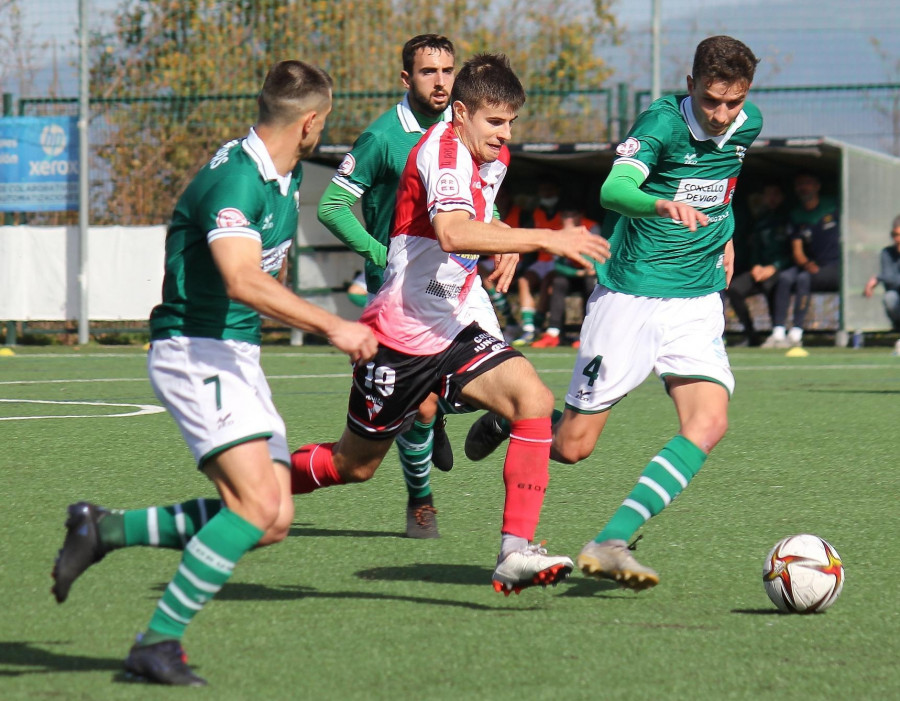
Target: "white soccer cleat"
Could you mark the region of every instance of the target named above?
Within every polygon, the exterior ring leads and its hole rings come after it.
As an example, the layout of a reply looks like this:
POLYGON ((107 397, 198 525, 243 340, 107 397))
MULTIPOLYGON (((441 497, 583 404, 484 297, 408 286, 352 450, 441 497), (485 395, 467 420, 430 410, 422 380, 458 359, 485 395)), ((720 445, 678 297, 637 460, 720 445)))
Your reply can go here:
POLYGON ((577 558, 578 567, 585 575, 613 580, 623 586, 637 591, 650 588, 659 583, 658 573, 636 561, 624 540, 608 540, 601 543, 592 541, 585 545, 577 558))
POLYGON ((517 593, 526 588, 538 585, 543 587, 554 585, 568 577, 575 565, 568 556, 549 556, 542 543, 529 545, 524 549, 512 552, 497 565, 492 578, 495 591, 502 592, 507 596, 511 593, 517 593))

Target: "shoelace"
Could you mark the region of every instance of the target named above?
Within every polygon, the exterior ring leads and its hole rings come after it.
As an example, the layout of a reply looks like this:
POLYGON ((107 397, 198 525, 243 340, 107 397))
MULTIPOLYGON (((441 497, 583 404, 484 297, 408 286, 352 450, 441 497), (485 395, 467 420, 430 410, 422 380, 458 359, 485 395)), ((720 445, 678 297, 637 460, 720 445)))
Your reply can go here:
POLYGON ((545 547, 546 541, 541 541, 540 543, 532 544, 526 547, 523 554, 534 556, 538 556, 547 555, 547 551, 545 547))
POLYGON ((437 513, 436 508, 428 504, 417 507, 414 513, 417 525, 425 527, 424 526, 430 525, 431 518, 437 513))

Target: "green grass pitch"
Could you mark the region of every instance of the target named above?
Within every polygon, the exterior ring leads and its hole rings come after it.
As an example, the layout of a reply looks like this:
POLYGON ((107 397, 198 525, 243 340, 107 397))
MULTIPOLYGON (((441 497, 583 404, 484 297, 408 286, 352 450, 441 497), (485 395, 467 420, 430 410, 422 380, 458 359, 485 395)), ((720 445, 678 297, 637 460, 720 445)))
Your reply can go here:
MULTIPOLYGON (((136 548, 112 554, 80 578, 65 605, 57 605, 49 592, 51 563, 62 540, 66 504, 83 498, 120 508, 168 504, 215 493, 195 468, 172 420, 164 413, 137 413, 140 405, 156 405, 138 349, 23 349, 0 362, 0 699, 393 699, 883 699, 899 697, 900 535, 895 521, 900 485, 900 360, 883 349, 844 350, 813 348, 808 358, 786 358, 782 352, 737 349, 730 353, 737 381, 727 435, 687 491, 644 528, 636 557, 661 572, 660 586, 638 595, 578 574, 553 589, 530 589, 508 598, 494 592, 489 581, 498 546, 502 501, 501 456, 470 464, 461 449, 472 416, 451 417, 447 427, 457 455, 451 473, 432 472, 442 538, 427 542, 404 539, 405 489, 393 450, 371 482, 297 497, 295 525, 285 543, 247 555, 226 587, 189 627, 184 643, 195 669, 211 683, 206 689, 170 690, 124 682, 120 663, 178 564, 178 552, 136 548), (846 585, 837 603, 823 615, 778 615, 760 582, 763 559, 776 540, 803 531, 829 539, 845 561, 846 585)), ((552 551, 576 555, 624 498, 647 461, 677 431, 675 412, 658 381, 652 378, 615 408, 596 454, 576 467, 551 464, 551 479, 538 534, 552 551)), ((262 360, 293 443, 335 439, 342 430, 349 385, 347 360, 325 348, 266 347, 262 360)), ((562 405, 574 354, 567 349, 528 354, 562 405)))

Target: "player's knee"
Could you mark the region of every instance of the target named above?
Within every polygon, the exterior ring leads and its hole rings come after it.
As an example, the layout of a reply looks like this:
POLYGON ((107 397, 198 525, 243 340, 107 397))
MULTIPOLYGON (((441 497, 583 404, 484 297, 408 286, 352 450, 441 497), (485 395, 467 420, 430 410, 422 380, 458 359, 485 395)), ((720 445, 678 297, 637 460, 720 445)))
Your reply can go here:
POLYGON ((533 382, 523 383, 521 390, 516 398, 512 420, 547 417, 551 416, 554 408, 555 400, 552 391, 541 382, 535 374, 533 382))
POLYGON ((728 427, 728 419, 726 414, 713 413, 695 417, 683 427, 682 433, 702 450, 708 454, 724 436, 728 427))
POLYGON ((281 500, 277 489, 262 488, 249 493, 241 495, 239 502, 235 510, 242 514, 245 519, 267 534, 276 523, 280 512, 281 500))
POLYGON ((563 440, 562 437, 555 436, 552 446, 551 456, 554 461, 564 464, 574 464, 583 460, 590 456, 594 447, 594 443, 585 437, 567 437, 563 440))
POLYGON ((275 521, 265 532, 257 545, 264 546, 278 543, 284 540, 289 534, 293 519, 293 510, 291 509, 288 515, 281 513, 275 521))

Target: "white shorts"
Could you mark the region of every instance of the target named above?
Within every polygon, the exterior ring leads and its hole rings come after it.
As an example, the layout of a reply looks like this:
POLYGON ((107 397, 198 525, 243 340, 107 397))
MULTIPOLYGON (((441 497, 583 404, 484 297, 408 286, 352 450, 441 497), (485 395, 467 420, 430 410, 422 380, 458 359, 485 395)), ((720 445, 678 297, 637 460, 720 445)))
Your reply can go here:
POLYGON ((597 284, 587 306, 587 314, 581 330, 580 345, 565 404, 579 413, 598 413, 608 409, 641 384, 654 371, 660 378, 673 377, 704 379, 721 384, 731 396, 734 389, 734 380, 723 341, 724 317, 722 301, 718 293, 692 298, 656 298, 635 296, 614 291, 597 284))
POLYGON ((477 280, 466 299, 466 307, 459 314, 459 319, 465 326, 475 321, 485 331, 499 339, 504 339, 496 313, 487 292, 477 280))
POLYGON ((285 426, 272 401, 270 389, 259 362, 260 350, 258 345, 239 341, 192 337, 175 337, 152 342, 148 358, 148 374, 155 394, 173 417, 199 466, 206 460, 228 448, 258 438, 267 438, 271 459, 290 465, 290 459, 285 426))

